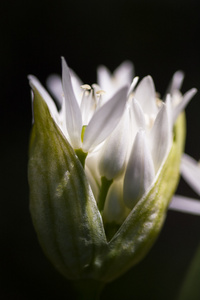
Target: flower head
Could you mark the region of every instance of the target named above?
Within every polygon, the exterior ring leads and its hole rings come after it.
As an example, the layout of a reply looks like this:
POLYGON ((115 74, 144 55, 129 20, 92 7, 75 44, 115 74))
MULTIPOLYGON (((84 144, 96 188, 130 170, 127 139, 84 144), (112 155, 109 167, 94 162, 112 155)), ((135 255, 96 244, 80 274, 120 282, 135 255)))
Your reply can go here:
MULTIPOLYGON (((191 187, 196 193, 199 197, 200 195, 200 164, 193 158, 186 154, 182 154, 181 165, 181 174, 184 179, 191 187)), ((180 212, 189 213, 196 215, 200 215, 200 203, 199 199, 194 199, 187 197, 179 195, 175 195, 170 205, 170 209, 176 210, 180 212)))
POLYGON ((158 98, 152 78, 146 75, 138 84, 138 77, 133 77, 133 66, 129 61, 125 62, 112 74, 102 65, 98 70, 98 83, 93 85, 83 84, 62 58, 62 79, 55 75, 48 78, 48 87, 57 100, 58 109, 51 97, 34 76, 28 76, 33 91, 34 123, 30 149, 29 178, 31 193, 31 214, 41 243, 51 261, 68 278, 95 278, 102 281, 109 281, 124 272, 142 258, 151 246, 161 228, 168 205, 178 181, 180 159, 184 142, 184 115, 178 117, 197 90, 193 88, 183 96, 179 91, 183 78, 183 72, 175 73, 164 100, 158 98))

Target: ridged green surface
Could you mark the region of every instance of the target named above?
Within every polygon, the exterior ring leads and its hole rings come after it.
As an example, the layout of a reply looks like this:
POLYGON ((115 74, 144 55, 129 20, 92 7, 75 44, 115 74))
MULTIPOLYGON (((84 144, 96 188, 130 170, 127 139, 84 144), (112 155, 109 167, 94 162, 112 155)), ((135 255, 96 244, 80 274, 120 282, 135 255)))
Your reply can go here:
POLYGON ((90 267, 93 263, 93 274, 95 277, 95 268, 98 269, 99 265, 95 263, 95 259, 102 247, 106 246, 106 240, 102 220, 95 201, 90 189, 81 164, 75 155, 74 151, 64 137, 54 122, 50 115, 46 104, 38 92, 34 89, 34 117, 35 123, 33 128, 30 146, 29 172, 30 198, 30 209, 34 226, 36 230, 40 243, 47 256, 58 270, 68 278, 73 279, 90 276, 91 271, 90 267))

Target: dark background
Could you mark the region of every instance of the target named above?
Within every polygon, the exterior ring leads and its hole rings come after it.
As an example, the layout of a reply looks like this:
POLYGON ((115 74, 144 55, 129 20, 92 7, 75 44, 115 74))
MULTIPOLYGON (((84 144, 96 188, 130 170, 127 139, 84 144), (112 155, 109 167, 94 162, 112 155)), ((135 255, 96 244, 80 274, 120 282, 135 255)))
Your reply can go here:
MULTIPOLYGON (((134 62, 137 75, 141 78, 151 73, 158 91, 163 94, 173 73, 179 69, 184 70, 186 77, 183 87, 183 92, 194 86, 200 90, 200 47, 199 43, 200 25, 200 5, 198 0, 162 0, 123 0, 79 1, 53 0, 17 1, 1 0, 0 5, 0 103, 1 138, 0 143, 1 170, 0 233, 0 299, 76 299, 70 283, 57 273, 45 257, 40 248, 32 225, 28 207, 27 154, 31 122, 30 90, 27 79, 28 74, 35 74, 44 85, 46 77, 52 72, 61 73, 60 57, 64 55, 70 67, 74 69, 83 81, 90 84, 96 80, 96 67, 103 63, 113 71, 123 60, 128 59, 134 62)), ((176 298, 179 288, 200 239, 200 217, 169 211, 164 228, 156 244, 142 263, 131 270, 121 278, 107 286, 102 295, 102 299, 172 299, 176 298)), ((200 142, 199 138, 200 124, 200 95, 198 93, 186 109, 188 130, 186 152, 198 159, 200 158, 200 142)), ((181 180, 179 193, 196 197, 195 193, 181 180)))

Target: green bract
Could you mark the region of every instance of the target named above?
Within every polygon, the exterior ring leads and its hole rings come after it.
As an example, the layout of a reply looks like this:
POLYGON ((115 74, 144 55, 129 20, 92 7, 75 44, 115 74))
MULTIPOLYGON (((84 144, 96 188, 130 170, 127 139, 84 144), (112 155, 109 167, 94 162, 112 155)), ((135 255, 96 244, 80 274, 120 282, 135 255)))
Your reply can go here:
POLYGON ((35 122, 33 128, 30 148, 29 171, 30 197, 30 209, 34 225, 38 235, 39 240, 43 249, 47 256, 58 270, 69 279, 77 279, 81 277, 93 276, 98 265, 95 268, 95 263, 94 259, 100 254, 101 248, 106 246, 106 240, 101 217, 81 164, 76 156, 73 150, 56 125, 50 115, 46 104, 36 90, 34 90, 35 95, 34 102, 34 116, 35 122), (93 269, 91 272, 91 265, 93 265, 93 269))
POLYGON ((30 200, 30 209, 34 225, 41 245, 46 255, 57 269, 66 277, 70 279, 92 279, 105 282, 109 282, 122 274, 142 259, 152 246, 160 231, 164 221, 168 205, 178 183, 180 160, 184 145, 185 131, 184 114, 180 115, 174 127, 174 138, 172 148, 149 193, 139 200, 120 227, 110 224, 106 229, 106 235, 103 221, 83 168, 73 149, 51 116, 47 105, 37 89, 33 87, 34 97, 34 123, 31 138, 30 147, 29 170, 30 200))

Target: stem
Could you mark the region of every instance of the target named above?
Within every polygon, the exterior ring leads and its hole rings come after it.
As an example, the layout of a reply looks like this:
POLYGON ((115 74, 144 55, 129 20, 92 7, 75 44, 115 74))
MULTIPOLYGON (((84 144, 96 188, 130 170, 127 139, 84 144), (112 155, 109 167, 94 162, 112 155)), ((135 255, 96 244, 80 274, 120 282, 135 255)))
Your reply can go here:
POLYGON ((100 212, 102 212, 103 211, 106 198, 107 194, 111 184, 112 184, 113 180, 114 179, 109 180, 105 177, 101 177, 101 184, 100 191, 98 199, 98 207, 100 212))
POLYGON ((76 149, 75 152, 79 159, 79 160, 81 163, 84 169, 85 164, 85 160, 87 156, 88 153, 83 152, 83 150, 81 149, 76 149))
POLYGON ((78 300, 99 300, 100 298, 100 294, 105 285, 105 283, 103 282, 90 279, 86 279, 88 280, 78 280, 73 282, 73 284, 75 288, 78 293, 78 300))

